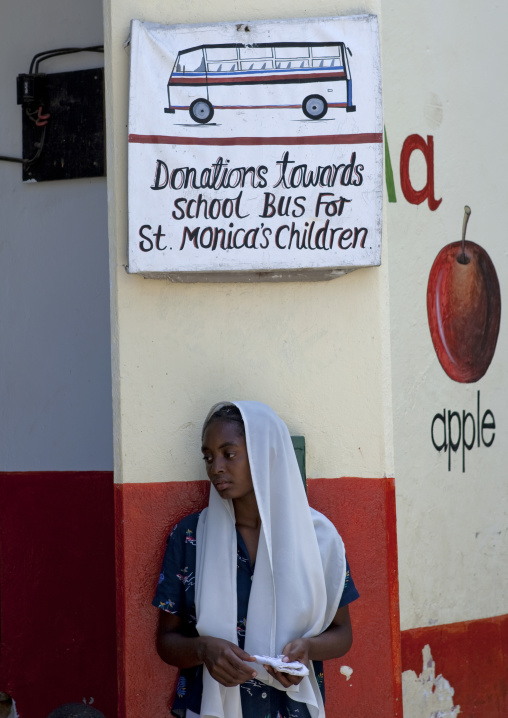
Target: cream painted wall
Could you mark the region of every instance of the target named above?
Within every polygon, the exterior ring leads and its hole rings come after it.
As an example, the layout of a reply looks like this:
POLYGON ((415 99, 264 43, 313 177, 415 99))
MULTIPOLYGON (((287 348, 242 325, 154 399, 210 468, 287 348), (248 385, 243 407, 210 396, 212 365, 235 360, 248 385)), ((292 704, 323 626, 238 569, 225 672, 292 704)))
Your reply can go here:
MULTIPOLYGON (((479 3, 454 0, 446 3, 397 0, 383 6, 383 69, 385 121, 396 182, 397 202, 387 205, 390 251, 391 343, 392 351, 401 623, 403 629, 481 618, 508 613, 508 492, 506 483, 508 404, 507 368, 508 342, 506 303, 508 299, 508 273, 506 235, 506 168, 508 164, 508 143, 504 119, 508 111, 508 89, 505 78, 507 55, 505 36, 508 25, 508 8, 496 2, 479 3), (440 366, 431 341, 426 310, 427 279, 434 259, 444 245, 460 240, 464 204, 472 206, 467 238, 483 246, 493 261, 499 277, 503 307, 497 350, 487 374, 475 384, 462 384, 452 381, 440 366), (465 473, 459 455, 454 455, 450 472, 446 457, 434 450, 429 433, 433 416, 444 409, 475 412, 478 389, 483 409, 493 411, 497 428, 493 446, 467 451, 465 473), (407 203, 400 189, 399 158, 404 138, 414 133, 434 136, 436 197, 444 199, 436 211, 431 212, 426 203, 418 206, 407 203)), ((416 153, 409 168, 415 188, 425 185, 423 158, 416 153)))
POLYGON ((124 47, 131 18, 168 23, 230 21, 285 17, 321 16, 365 12, 379 13, 379 3, 374 0, 360 6, 347 2, 316 2, 311 7, 301 0, 286 0, 274 6, 268 2, 205 2, 198 4, 108 0, 105 5, 109 174, 115 436, 115 473, 117 482, 185 480, 203 477, 199 453, 200 424, 209 406, 219 399, 250 398, 269 402, 286 420, 292 432, 306 435, 308 450, 308 470, 310 477, 334 477, 342 475, 381 477, 392 472, 391 397, 388 328, 387 254, 381 268, 362 270, 330 282, 266 285, 220 284, 179 285, 127 275, 123 267, 127 264, 126 183, 128 52, 124 47))
MULTIPOLYGON (((170 23, 246 20, 274 17, 303 17, 310 12, 305 2, 279 2, 275 13, 269 3, 206 3, 197 9, 184 3, 105 3, 106 27, 110 217, 116 477, 119 482, 183 480, 202 476, 198 451, 200 422, 211 403, 224 398, 253 398, 269 402, 286 419, 292 432, 306 434, 309 476, 381 476, 392 473, 391 396, 393 383, 402 627, 423 626, 501 614, 507 612, 508 504, 503 476, 507 457, 503 437, 507 416, 505 357, 508 343, 504 316, 495 357, 487 375, 476 384, 456 384, 443 373, 431 344, 426 314, 426 283, 433 260, 444 244, 460 239, 463 205, 469 203, 473 211, 468 237, 486 247, 497 269, 503 293, 507 280, 502 211, 507 138, 497 129, 508 105, 508 94, 502 76, 506 12, 492 2, 482 14, 473 3, 426 4, 400 1, 383 6, 382 41, 385 118, 396 180, 397 203, 387 205, 382 268, 357 271, 333 282, 266 285, 176 285, 126 274, 126 176, 128 49, 123 48, 132 18, 170 23), (473 411, 480 388, 483 408, 493 411, 498 429, 494 446, 470 451, 464 474, 456 454, 451 471, 429 441, 433 414, 444 409, 473 411), (444 201, 435 212, 404 200, 397 174, 402 141, 411 134, 434 135, 436 196, 444 201), (391 264, 388 275, 386 226, 389 230, 391 264), (388 278, 391 308, 388 313, 388 278)), ((322 2, 312 6, 311 16, 381 11, 379 2, 358 5, 322 2)), ((415 154, 410 168, 415 187, 424 186, 423 165, 415 154)))

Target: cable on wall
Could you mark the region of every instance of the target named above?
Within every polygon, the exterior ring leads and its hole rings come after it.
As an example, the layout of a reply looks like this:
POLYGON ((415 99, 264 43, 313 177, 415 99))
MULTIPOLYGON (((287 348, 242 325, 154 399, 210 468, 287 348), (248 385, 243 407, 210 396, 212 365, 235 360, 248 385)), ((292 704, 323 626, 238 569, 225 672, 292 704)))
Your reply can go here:
POLYGON ((35 125, 42 128, 40 139, 35 145, 38 149, 32 158, 19 158, 0 155, 0 161, 20 163, 27 167, 37 162, 42 153, 46 134, 46 127, 50 119, 50 115, 43 112, 43 79, 46 75, 39 72, 39 67, 42 62, 54 57, 82 52, 91 52, 104 53, 104 45, 95 45, 82 48, 63 48, 43 51, 34 55, 30 64, 29 73, 17 75, 17 104, 22 105, 26 114, 35 125))

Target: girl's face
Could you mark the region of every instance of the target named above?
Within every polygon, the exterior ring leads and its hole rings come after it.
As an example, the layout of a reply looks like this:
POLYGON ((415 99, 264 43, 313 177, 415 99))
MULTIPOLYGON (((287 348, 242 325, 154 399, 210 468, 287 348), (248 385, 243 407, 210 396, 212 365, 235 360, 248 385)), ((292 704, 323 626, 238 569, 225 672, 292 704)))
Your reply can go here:
POLYGON ((211 422, 207 427, 203 436, 202 452, 208 476, 221 498, 228 499, 240 499, 254 492, 245 438, 240 426, 235 422, 218 419, 211 422))

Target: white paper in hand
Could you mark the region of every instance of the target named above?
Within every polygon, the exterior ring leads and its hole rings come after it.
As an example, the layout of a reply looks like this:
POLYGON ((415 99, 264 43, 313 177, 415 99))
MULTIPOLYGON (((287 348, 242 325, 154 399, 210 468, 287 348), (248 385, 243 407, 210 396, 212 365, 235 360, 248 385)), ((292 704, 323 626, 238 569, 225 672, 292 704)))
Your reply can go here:
POLYGON ((303 677, 309 675, 309 670, 304 664, 298 661, 288 662, 283 661, 284 656, 280 655, 276 657, 253 655, 253 657, 257 663, 264 665, 268 665, 274 668, 275 670, 289 674, 303 677))

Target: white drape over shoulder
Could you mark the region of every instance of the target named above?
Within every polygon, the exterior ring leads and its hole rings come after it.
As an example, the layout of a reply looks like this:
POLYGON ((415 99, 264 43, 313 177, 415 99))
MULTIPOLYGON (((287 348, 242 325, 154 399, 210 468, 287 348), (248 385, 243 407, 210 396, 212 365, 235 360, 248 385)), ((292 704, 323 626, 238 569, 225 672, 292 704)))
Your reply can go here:
MULTIPOLYGON (((338 608, 344 585, 346 566, 343 542, 332 523, 323 515, 309 507, 288 429, 273 410, 260 402, 234 401, 243 416, 252 479, 262 523, 247 616, 245 650, 250 654, 275 656, 282 653, 285 645, 296 638, 318 636, 329 626, 338 608)), ((237 595, 236 586, 237 542, 233 501, 221 499, 212 486, 208 510, 202 511, 197 528, 196 608, 198 634, 223 638, 237 644, 237 595)), ((212 678, 205 666, 201 718, 237 718, 241 715, 240 688, 225 688, 212 678)), ((293 699, 307 704, 312 718, 325 718, 324 708, 313 671, 297 686, 288 689, 293 699)), ((258 679, 281 690, 286 690, 258 664, 250 664, 258 672, 258 679)), ((224 403, 212 407, 210 415, 224 403)))

